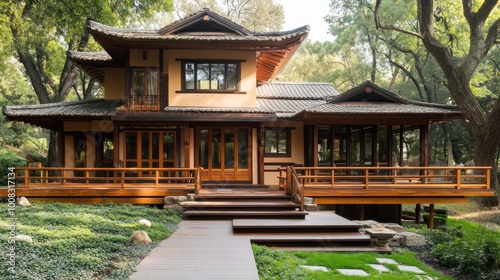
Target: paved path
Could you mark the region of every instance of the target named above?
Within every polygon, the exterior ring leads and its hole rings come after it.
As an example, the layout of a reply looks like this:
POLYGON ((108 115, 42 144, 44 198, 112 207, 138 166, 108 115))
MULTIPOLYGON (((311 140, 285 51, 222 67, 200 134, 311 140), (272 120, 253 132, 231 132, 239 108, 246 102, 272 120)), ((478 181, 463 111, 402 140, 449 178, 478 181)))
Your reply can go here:
POLYGON ((149 255, 137 266, 136 271, 129 279, 134 280, 157 279, 200 279, 204 280, 217 279, 247 280, 259 279, 249 237, 232 235, 232 221, 193 221, 187 220, 181 222, 176 232, 153 249, 149 255))

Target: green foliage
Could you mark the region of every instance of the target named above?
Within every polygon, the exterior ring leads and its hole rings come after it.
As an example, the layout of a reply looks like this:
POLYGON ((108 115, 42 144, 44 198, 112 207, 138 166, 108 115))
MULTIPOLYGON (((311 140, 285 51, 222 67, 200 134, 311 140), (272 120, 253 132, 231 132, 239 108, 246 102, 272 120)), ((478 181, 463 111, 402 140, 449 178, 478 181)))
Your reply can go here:
POLYGON ((260 279, 264 280, 267 279, 285 280, 290 279, 288 280, 304 279, 305 274, 305 270, 299 267, 302 263, 302 261, 290 254, 277 250, 272 250, 264 246, 252 245, 252 247, 258 270, 260 279))
MULTIPOLYGON (((16 208, 17 227, 17 234, 25 234, 31 236, 35 242, 31 244, 16 242, 16 276, 12 277, 7 271, 6 254, 0 255, 0 278, 5 279, 125 279, 132 273, 135 266, 160 241, 171 235, 180 219, 179 215, 175 211, 164 210, 143 206, 136 206, 123 204, 117 205, 112 204, 102 205, 80 205, 53 203, 33 203, 30 208, 16 208), (133 245, 130 241, 130 235, 137 230, 145 230, 154 242, 148 245, 133 245), (153 223, 151 228, 138 224, 138 220, 144 218, 149 220, 153 223)), ((7 211, 1 211, 0 228, 8 228, 7 211)), ((2 252, 7 252, 7 234, 0 235, 0 248, 2 252)))
POLYGON ((26 165, 26 161, 25 159, 14 152, 6 149, 0 149, 0 186, 6 186, 8 177, 7 174, 11 172, 7 169, 10 167, 15 167, 24 166, 26 165))

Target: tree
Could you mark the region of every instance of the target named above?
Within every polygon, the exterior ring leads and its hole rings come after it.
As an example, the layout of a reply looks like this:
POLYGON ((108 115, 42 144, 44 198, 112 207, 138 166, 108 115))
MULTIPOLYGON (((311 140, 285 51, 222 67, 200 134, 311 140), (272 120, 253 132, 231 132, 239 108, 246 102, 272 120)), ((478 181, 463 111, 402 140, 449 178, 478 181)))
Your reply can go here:
MULTIPOLYGON (((453 98, 462 111, 467 112, 467 118, 475 138, 474 149, 476 165, 493 166, 495 171, 497 167, 496 157, 500 144, 500 100, 497 95, 495 103, 486 111, 481 105, 478 99, 474 94, 471 83, 478 69, 482 64, 492 48, 499 43, 500 20, 498 0, 487 0, 480 4, 474 5, 471 0, 462 0, 462 12, 459 17, 451 18, 455 24, 466 23, 461 25, 463 34, 467 34, 469 44, 460 44, 467 49, 465 53, 453 51, 453 44, 456 38, 454 32, 450 32, 449 20, 440 20, 440 7, 431 0, 417 0, 416 30, 403 29, 395 25, 386 25, 382 20, 387 14, 382 15, 383 0, 377 0, 374 11, 376 28, 397 32, 418 38, 438 63, 446 78, 446 85, 453 98)), ((496 172, 492 172, 492 182, 498 194, 500 190, 496 176, 496 172)))
MULTIPOLYGON (((154 12, 162 9, 171 11, 172 5, 171 0, 132 0, 116 1, 88 0, 48 0, 44 1, 30 0, 21 1, 9 0, 0 5, 1 13, 9 19, 1 22, 9 27, 12 44, 12 48, 30 81, 39 103, 59 102, 65 100, 75 87, 80 70, 66 57, 66 52, 72 50, 81 51, 91 49, 89 33, 85 26, 87 20, 95 20, 105 24, 120 26, 148 17, 154 12)), ((51 132, 51 143, 49 153, 49 163, 54 164, 56 158, 55 153, 55 132, 51 132)), ((95 81, 91 79, 79 79, 87 84, 83 86, 83 96, 89 97, 95 81)), ((0 31, 5 30, 3 25, 0 31)))
POLYGON ((282 4, 275 4, 273 0, 234 0, 230 1, 224 0, 181 0, 176 1, 175 12, 180 19, 203 8, 208 8, 212 11, 221 15, 235 22, 252 31, 264 32, 267 31, 280 31, 284 21, 284 10, 282 4))

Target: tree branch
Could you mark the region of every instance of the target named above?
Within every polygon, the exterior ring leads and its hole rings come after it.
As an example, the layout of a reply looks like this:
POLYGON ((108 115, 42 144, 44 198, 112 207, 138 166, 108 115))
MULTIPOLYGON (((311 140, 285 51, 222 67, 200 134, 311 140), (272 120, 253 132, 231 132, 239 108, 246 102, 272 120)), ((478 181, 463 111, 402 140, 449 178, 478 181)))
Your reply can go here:
POLYGON ((380 7, 382 0, 377 0, 374 12, 375 25, 377 29, 381 29, 388 30, 396 31, 401 33, 409 35, 422 39, 422 35, 416 32, 411 31, 395 27, 382 24, 380 18, 379 13, 380 7))

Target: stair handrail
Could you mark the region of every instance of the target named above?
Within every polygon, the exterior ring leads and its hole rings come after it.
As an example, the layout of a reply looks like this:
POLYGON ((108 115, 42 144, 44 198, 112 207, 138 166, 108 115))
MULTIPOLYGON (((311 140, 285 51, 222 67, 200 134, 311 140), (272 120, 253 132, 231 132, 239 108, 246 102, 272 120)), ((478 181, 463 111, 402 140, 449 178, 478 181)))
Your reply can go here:
POLYGON ((299 207, 300 211, 304 211, 304 192, 302 191, 302 187, 298 178, 298 174, 293 166, 288 166, 287 169, 287 173, 288 181, 290 185, 288 187, 290 190, 289 194, 291 195, 293 202, 298 203, 299 203, 299 207))
POLYGON ((199 194, 201 190, 202 185, 201 178, 202 167, 198 166, 195 172, 195 190, 195 194, 199 194))

